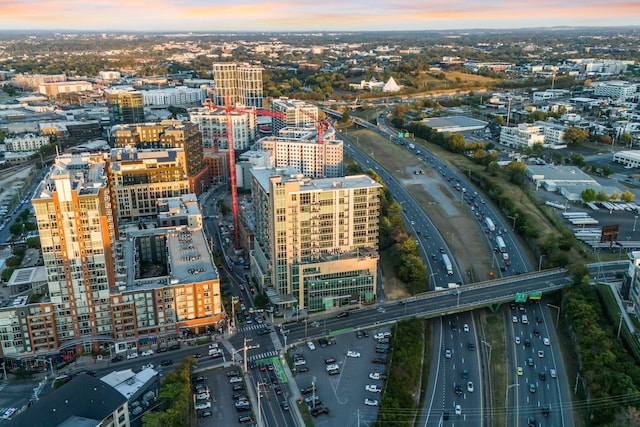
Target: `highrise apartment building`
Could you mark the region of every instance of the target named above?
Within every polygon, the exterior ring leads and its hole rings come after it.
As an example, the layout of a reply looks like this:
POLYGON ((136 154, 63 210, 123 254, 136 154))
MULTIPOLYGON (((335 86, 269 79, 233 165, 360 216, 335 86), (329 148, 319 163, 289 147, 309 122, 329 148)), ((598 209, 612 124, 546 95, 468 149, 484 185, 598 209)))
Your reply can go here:
MULTIPOLYGON (((202 107, 188 110, 191 122, 198 124, 202 137, 203 147, 208 148, 216 148, 220 150, 228 150, 227 131, 227 115, 223 107, 202 107)), ((234 148, 237 151, 244 151, 248 150, 250 146, 256 142, 257 134, 257 120, 255 108, 244 108, 240 110, 233 110, 230 114, 233 132, 234 148)))
POLYGON ((59 155, 49 173, 38 187, 32 200, 38 225, 48 289, 18 299, 10 306, 0 308, 0 355, 7 364, 15 366, 20 362, 24 366, 46 357, 56 361, 65 358, 64 352, 97 351, 108 345, 115 353, 126 353, 150 348, 157 350, 178 339, 220 330, 224 325, 225 316, 222 305, 219 276, 202 225, 202 217, 196 196, 191 194, 156 200, 156 216, 153 221, 147 219, 143 228, 137 223, 118 223, 115 210, 116 202, 109 181, 111 163, 106 155, 59 155))
POLYGON ((285 127, 302 128, 316 126, 319 118, 318 108, 303 101, 289 99, 285 97, 272 100, 272 111, 279 114, 281 117, 274 116, 272 119, 272 127, 274 135, 278 135, 278 132, 285 127))
POLYGON ((291 137, 266 137, 259 140, 257 145, 259 150, 268 152, 275 167, 293 167, 305 176, 312 178, 319 178, 340 177, 344 175, 343 168, 343 144, 341 140, 333 140, 333 129, 325 134, 323 144, 319 144, 317 137, 317 132, 316 128, 300 129, 285 128, 280 131, 280 135, 291 135, 291 137))
POLYGON ((135 90, 112 89, 106 91, 107 103, 112 124, 127 124, 144 123, 145 119, 144 112, 144 102, 142 92, 135 90))
POLYGON ((228 63, 213 63, 214 90, 213 101, 216 106, 224 106, 228 104, 234 106, 240 104, 249 107, 263 108, 263 93, 262 68, 246 64, 228 63))
POLYGON ((185 153, 182 148, 175 148, 159 150, 142 150, 131 147, 125 148, 116 148, 111 151, 109 174, 110 183, 114 196, 118 220, 132 221, 157 216, 157 200, 181 196, 190 192, 186 166, 187 164, 185 153))
POLYGON ((378 256, 379 213, 380 206, 379 195, 381 185, 364 175, 312 180, 296 173, 291 168, 271 169, 253 169, 253 202, 255 214, 255 236, 254 249, 250 256, 254 276, 266 292, 272 303, 301 309, 318 310, 375 300, 378 256))
POLYGON ((209 170, 206 166, 203 157, 202 135, 197 124, 185 121, 171 120, 164 120, 159 123, 148 123, 136 125, 122 125, 113 127, 116 147, 125 147, 129 146, 144 149, 159 149, 182 148, 186 157, 186 168, 191 192, 198 194, 202 193, 208 186, 211 181, 209 170))
POLYGON ((42 332, 52 334, 59 343, 75 340, 78 344, 91 343, 100 335, 111 336, 112 332, 110 297, 110 288, 115 282, 115 274, 113 253, 114 243, 118 236, 113 197, 107 184, 106 164, 101 157, 82 156, 64 156, 57 159, 49 175, 38 187, 32 200, 39 232, 43 260, 47 273, 49 301, 43 308, 44 313, 49 308, 55 320, 55 328, 42 332))

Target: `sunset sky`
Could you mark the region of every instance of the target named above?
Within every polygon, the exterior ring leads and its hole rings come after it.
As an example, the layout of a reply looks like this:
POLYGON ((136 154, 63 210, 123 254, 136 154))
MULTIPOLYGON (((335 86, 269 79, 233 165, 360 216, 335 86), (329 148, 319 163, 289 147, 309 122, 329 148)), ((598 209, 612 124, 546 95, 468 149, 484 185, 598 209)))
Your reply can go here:
POLYGON ((557 26, 616 26, 640 24, 640 1, 608 0, 509 0, 242 0, 0 0, 0 30, 57 30, 132 31, 283 31, 414 30, 540 27, 557 26))

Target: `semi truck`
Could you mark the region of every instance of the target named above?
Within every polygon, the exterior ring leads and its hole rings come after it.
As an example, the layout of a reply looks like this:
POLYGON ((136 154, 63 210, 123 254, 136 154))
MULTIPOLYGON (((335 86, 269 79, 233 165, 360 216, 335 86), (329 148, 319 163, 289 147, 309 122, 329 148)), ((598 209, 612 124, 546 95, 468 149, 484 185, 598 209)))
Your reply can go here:
POLYGON ((448 275, 454 275, 451 262, 447 254, 442 254, 442 259, 443 265, 448 275))
POLYGON ((495 225, 493 221, 488 217, 486 218, 485 219, 485 223, 487 227, 491 232, 495 231, 495 225))
POLYGON ((501 236, 497 236, 496 239, 496 243, 500 252, 503 253, 507 252, 506 251, 506 246, 502 237, 501 236))

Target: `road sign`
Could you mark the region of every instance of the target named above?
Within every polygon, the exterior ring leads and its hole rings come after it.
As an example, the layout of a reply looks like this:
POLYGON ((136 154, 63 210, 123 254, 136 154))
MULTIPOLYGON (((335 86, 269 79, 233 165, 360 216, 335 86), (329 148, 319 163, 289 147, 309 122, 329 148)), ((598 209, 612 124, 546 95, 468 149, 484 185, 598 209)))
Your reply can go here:
POLYGON ((542 293, 541 291, 537 291, 535 292, 531 292, 533 293, 529 294, 529 299, 532 300, 540 300, 542 297, 542 293))
POLYGON ((402 133, 404 132, 399 132, 398 134, 398 138, 402 138, 404 134, 402 133))
POLYGON ((527 301, 527 294, 525 293, 516 293, 515 300, 515 302, 519 303, 523 303, 527 301))
POLYGON ((405 134, 404 132, 404 138, 406 138, 410 137, 410 133, 406 132, 405 134))

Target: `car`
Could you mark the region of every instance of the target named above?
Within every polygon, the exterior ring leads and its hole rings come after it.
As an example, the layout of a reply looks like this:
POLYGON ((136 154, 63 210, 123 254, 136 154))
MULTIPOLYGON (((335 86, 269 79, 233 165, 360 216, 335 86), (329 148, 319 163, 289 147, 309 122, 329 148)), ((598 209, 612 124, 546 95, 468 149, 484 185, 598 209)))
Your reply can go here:
POLYGON ((246 423, 253 422, 253 418, 251 416, 245 415, 240 415, 238 419, 239 423, 246 423))
POLYGON ((433 260, 437 260, 437 256, 434 252, 434 254, 432 254, 432 258, 433 260))
POLYGON ((200 353, 195 352, 190 355, 196 359, 200 359, 202 356, 202 354, 200 353))
POLYGON ((88 370, 81 370, 76 373, 76 375, 89 375, 95 377, 97 376, 97 372, 96 371, 88 370))
POLYGON ((324 359, 324 363, 327 365, 335 364, 336 363, 336 359, 332 357, 331 357, 324 359))
POLYGON ((526 347, 530 347, 531 343, 530 339, 526 338, 524 341, 525 348, 526 347))
POLYGON ((460 404, 456 404, 454 408, 455 414, 457 415, 461 415, 461 406, 460 404))
POLYGON ((356 335, 358 339, 362 339, 363 336, 362 331, 358 330, 357 332, 356 330, 356 335))
POLYGON ((207 402, 200 402, 195 404, 195 409, 198 410, 210 409, 212 405, 211 406, 211 402, 207 402))
POLYGON ((372 363, 377 364, 387 364, 388 362, 388 360, 384 357, 377 357, 372 359, 372 363))
POLYGON ((296 372, 301 373, 308 372, 309 370, 310 369, 306 366, 297 366, 296 368, 296 372))
POLYGON ((535 418, 536 417, 528 417, 527 422, 527 426, 530 427, 537 427, 537 422, 535 418))
POLYGON ((317 387, 313 385, 311 385, 309 386, 300 390, 301 394, 307 394, 312 393, 315 389, 317 392, 317 387))
POLYGON ((538 377, 539 375, 539 380, 544 381, 546 381, 546 373, 544 372, 539 372, 538 377))
POLYGON ((445 358, 450 359, 452 358, 452 350, 450 349, 445 349, 445 358))
POLYGON ((110 362, 114 363, 119 362, 124 360, 124 357, 120 355, 118 355, 116 356, 110 360, 112 361, 110 362))
POLYGON ((454 383, 454 393, 459 396, 463 394, 463 389, 462 385, 458 383, 454 383))
POLYGON ((516 308, 516 304, 514 303, 510 303, 510 306, 511 310, 515 310, 516 308))
POLYGON ((370 406, 378 406, 379 402, 378 400, 374 399, 370 399, 366 398, 364 402, 365 405, 370 406))
POLYGON ((381 379, 380 377, 380 373, 376 372, 373 372, 369 374, 369 378, 372 379, 377 380, 381 379))
POLYGON ((538 316, 536 318, 536 323, 540 324, 544 322, 543 321, 542 317, 538 316))
POLYGON ((543 350, 539 350, 537 353, 538 357, 540 358, 544 358, 544 352, 543 350))
POLYGON ((196 383, 205 382, 208 380, 208 377, 204 376, 196 376, 191 378, 192 383, 196 383))
POLYGON ((472 381, 468 381, 470 382, 467 382, 467 391, 469 392, 473 392, 474 390, 474 385, 472 381))
POLYGON ((539 337, 540 333, 538 329, 534 329, 533 332, 534 336, 539 337))
MULTIPOLYGON (((234 392, 245 391, 245 387, 244 384, 235 384, 232 389, 234 392)), ((208 387, 207 388, 208 390, 208 387)))
POLYGON ((227 377, 237 377, 241 376, 241 373, 237 370, 230 370, 232 371, 228 371, 226 374, 227 377))
POLYGON ((315 346, 313 342, 312 341, 308 341, 307 344, 308 348, 313 351, 314 349, 315 351, 315 346))
POLYGON ((518 308, 520 311, 524 311, 525 309, 524 305, 522 304, 518 304, 518 308))
POLYGON ((370 337, 369 336, 369 332, 366 330, 363 331, 363 336, 366 338, 370 337))
POLYGON ((521 344, 521 340, 520 337, 516 336, 515 338, 515 342, 517 345, 521 344))
POLYGON ((212 416, 212 412, 210 411, 203 411, 198 415, 200 419, 201 418, 207 418, 212 416))
POLYGON ((267 327, 261 329, 256 333, 259 335, 265 335, 270 333, 274 331, 271 328, 267 327))
POLYGON ((536 385, 534 383, 530 383, 529 386, 529 390, 531 393, 535 393, 537 389, 536 390, 536 385))
POLYGON ((518 376, 522 376, 523 374, 523 368, 521 367, 517 367, 517 374, 518 376))
POLYGON ((168 349, 167 347, 161 347, 157 349, 157 353, 163 353, 169 350, 168 349))
POLYGON ((512 322, 514 323, 518 323, 518 317, 516 316, 512 316, 512 322))
POLYGON ((281 403, 281 406, 283 410, 288 411, 290 410, 290 408, 289 404, 287 400, 283 400, 281 403))
POLYGON ((338 318, 341 318, 349 316, 349 312, 348 311, 344 311, 339 313, 335 316, 338 318))
POLYGON ((465 369, 461 371, 461 375, 462 379, 466 380, 467 379, 468 379, 469 374, 468 370, 465 369))
POLYGON ((310 406, 315 406, 322 405, 322 403, 319 398, 318 396, 310 396, 304 399, 306 404, 310 406))
POLYGON ((465 323, 463 326, 463 330, 464 332, 468 332, 470 331, 469 326, 469 325, 465 323))
POLYGON ((475 344, 470 342, 469 344, 468 342, 467 348, 468 346, 468 350, 473 351, 475 350, 475 344))
POLYGON ((358 352, 349 350, 347 353, 347 357, 358 358, 362 357, 360 356, 362 355, 358 352))
POLYGON ((127 355, 127 359, 134 359, 139 357, 137 356, 139 356, 137 352, 132 352, 134 353, 131 353, 127 355))
POLYGON ((549 338, 545 337, 544 339, 543 337, 543 344, 546 346, 550 346, 550 342, 549 338))
POLYGON ((173 360, 169 359, 166 359, 161 361, 160 366, 169 366, 173 364, 173 360))
POLYGON ((244 380, 240 377, 232 377, 230 378, 229 379, 229 383, 232 384, 241 382, 244 380))
POLYGON ((140 354, 143 356, 149 356, 154 354, 154 351, 151 349, 149 349, 144 351, 140 354))
POLYGON ((310 414, 315 417, 322 414, 327 414, 329 413, 329 409, 327 407, 320 405, 322 406, 317 406, 314 408, 310 409, 310 414))
POLYGON ((546 405, 545 405, 543 406, 542 407, 542 415, 546 417, 547 416, 549 415, 550 411, 550 407, 546 405))
POLYGON ((448 421, 450 417, 450 416, 449 412, 445 410, 444 412, 443 410, 442 419, 444 421, 448 421))
POLYGON ((383 390, 377 385, 367 385, 366 384, 365 389, 367 392, 379 393, 383 390))
POLYGON ((180 349, 181 347, 179 343, 174 343, 168 347, 168 351, 171 351, 180 349))
POLYGON ((527 365, 530 366, 534 366, 534 363, 533 358, 529 357, 528 359, 527 357, 527 365))
POLYGON ((210 398, 210 394, 208 393, 200 393, 196 395, 196 400, 201 400, 199 401, 205 400, 209 400, 210 398))
POLYGON ((549 368, 549 373, 551 378, 557 378, 557 372, 555 368, 551 368, 550 370, 549 368))

